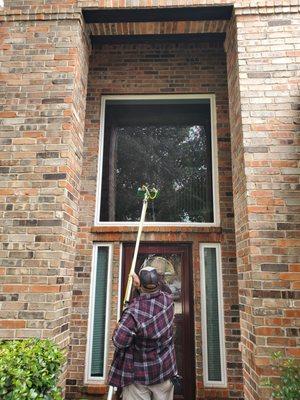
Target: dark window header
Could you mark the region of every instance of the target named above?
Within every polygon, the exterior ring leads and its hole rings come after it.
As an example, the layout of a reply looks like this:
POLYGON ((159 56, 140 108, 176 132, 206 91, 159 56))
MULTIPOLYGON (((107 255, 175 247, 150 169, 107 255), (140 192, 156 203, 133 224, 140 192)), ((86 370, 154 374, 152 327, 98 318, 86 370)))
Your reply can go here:
POLYGON ((83 9, 83 14, 84 18, 87 23, 101 23, 134 22, 147 22, 170 21, 187 21, 210 20, 228 20, 232 17, 233 6, 217 6, 213 7, 192 7, 170 8, 149 8, 127 9, 83 9))

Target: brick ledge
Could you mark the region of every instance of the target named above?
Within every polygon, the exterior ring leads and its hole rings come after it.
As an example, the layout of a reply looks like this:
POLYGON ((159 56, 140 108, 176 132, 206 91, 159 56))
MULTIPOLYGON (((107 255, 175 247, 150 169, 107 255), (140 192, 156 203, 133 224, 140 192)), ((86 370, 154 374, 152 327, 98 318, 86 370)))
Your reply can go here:
MULTIPOLYGON (((191 233, 217 233, 222 234, 222 227, 211 227, 177 226, 143 226, 143 233, 186 233, 184 232, 191 233)), ((89 230, 93 233, 134 233, 138 231, 138 226, 94 226, 89 230)))
POLYGON ((93 384, 89 384, 84 387, 84 391, 83 392, 87 394, 97 394, 102 395, 107 393, 108 391, 108 385, 104 384, 96 384, 98 385, 93 384))

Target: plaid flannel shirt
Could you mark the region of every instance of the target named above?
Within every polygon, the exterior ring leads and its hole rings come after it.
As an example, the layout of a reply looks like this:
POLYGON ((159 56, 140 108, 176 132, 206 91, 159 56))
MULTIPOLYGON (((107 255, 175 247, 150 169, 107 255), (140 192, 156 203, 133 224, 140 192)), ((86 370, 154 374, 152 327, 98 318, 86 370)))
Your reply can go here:
POLYGON ((126 386, 134 382, 144 385, 150 385, 160 383, 173 377, 177 373, 175 353, 173 338, 173 329, 174 309, 172 296, 161 291, 151 293, 143 293, 132 301, 123 313, 118 326, 113 335, 113 342, 116 348, 113 362, 109 373, 108 382, 111 386, 122 387, 126 386))

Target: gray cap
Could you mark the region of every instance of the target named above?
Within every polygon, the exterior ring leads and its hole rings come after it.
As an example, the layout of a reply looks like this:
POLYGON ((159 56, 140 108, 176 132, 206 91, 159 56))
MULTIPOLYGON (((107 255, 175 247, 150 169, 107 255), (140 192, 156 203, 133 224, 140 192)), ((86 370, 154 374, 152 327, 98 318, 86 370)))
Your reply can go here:
POLYGON ((141 286, 149 290, 155 290, 158 286, 159 282, 157 270, 155 268, 148 266, 141 268, 139 274, 141 286))

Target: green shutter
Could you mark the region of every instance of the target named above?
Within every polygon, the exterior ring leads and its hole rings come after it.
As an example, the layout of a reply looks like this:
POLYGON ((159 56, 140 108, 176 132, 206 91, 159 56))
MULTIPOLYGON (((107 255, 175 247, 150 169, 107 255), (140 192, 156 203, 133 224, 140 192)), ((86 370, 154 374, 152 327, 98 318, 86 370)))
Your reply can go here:
POLYGON ((216 253, 217 249, 212 247, 206 247, 204 250, 205 277, 206 299, 207 340, 207 345, 208 381, 222 381, 220 346, 220 338, 218 290, 217 261, 216 253))
POLYGON ((106 308, 107 286, 108 258, 109 247, 98 247, 97 255, 96 274, 95 303, 94 301, 94 314, 92 344, 91 377, 102 377, 104 373, 104 358, 105 336, 106 308))

